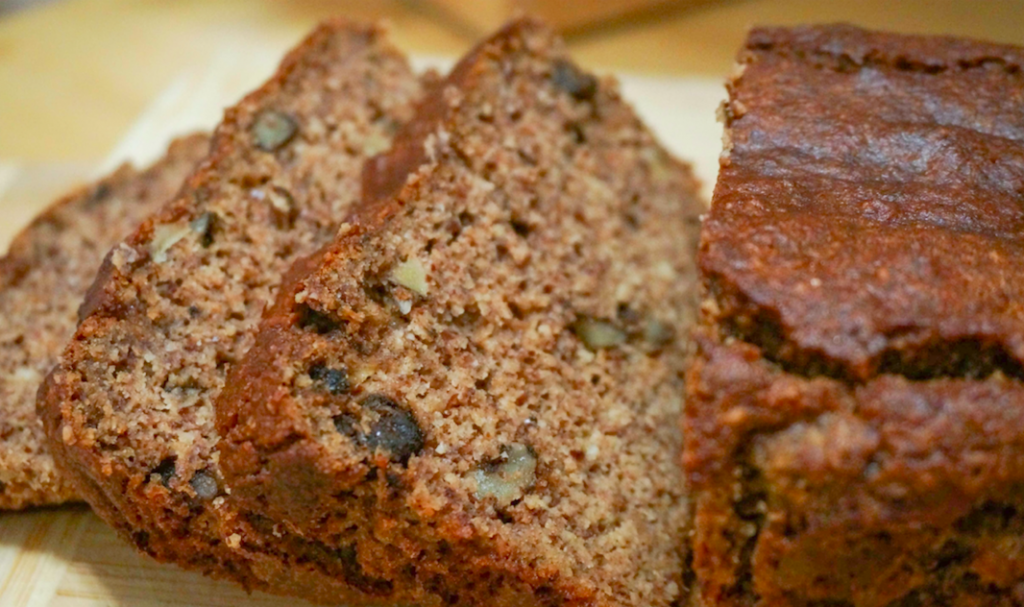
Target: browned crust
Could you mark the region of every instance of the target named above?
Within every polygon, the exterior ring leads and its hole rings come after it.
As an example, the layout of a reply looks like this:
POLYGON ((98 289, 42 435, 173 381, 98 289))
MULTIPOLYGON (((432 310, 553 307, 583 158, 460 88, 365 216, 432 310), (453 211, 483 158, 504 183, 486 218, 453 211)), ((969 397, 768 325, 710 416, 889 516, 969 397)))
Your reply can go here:
POLYGON ((725 111, 730 143, 704 230, 699 261, 706 296, 696 356, 687 377, 684 464, 695 501, 694 565, 700 599, 710 604, 793 606, 1011 605, 1019 603, 1024 561, 1018 542, 1024 521, 1024 384, 1020 383, 1022 322, 1017 307, 1019 279, 1019 187, 1024 179, 1024 127, 1020 115, 1022 49, 963 40, 881 34, 844 26, 752 30, 725 111))
POLYGON ((1013 376, 1024 376, 1024 318, 1015 302, 1024 298, 1017 276, 1024 272, 1019 236, 1024 220, 1018 201, 1024 174, 1024 126, 1020 121, 1020 49, 959 41, 871 33, 845 26, 785 30, 754 30, 741 57, 742 72, 733 82, 726 112, 732 147, 725 158, 715 193, 715 204, 703 228, 700 268, 718 305, 714 320, 737 336, 753 341, 788 366, 860 380, 882 371, 916 375, 985 373, 995 367, 1013 376), (946 354, 953 346, 964 362, 946 354), (773 336, 758 331, 771 324, 773 336))
POLYGON ((994 597, 1011 595, 1024 571, 1019 553, 1005 544, 1018 533, 1024 476, 1024 386, 998 376, 986 380, 938 379, 923 382, 883 375, 856 387, 825 378, 811 380, 784 372, 765 361, 757 348, 738 342, 723 344, 705 332, 698 340, 699 352, 688 376, 686 473, 695 495, 695 566, 705 599, 729 605, 751 605, 754 595, 765 604, 802 605, 811 600, 834 600, 844 604, 890 605, 908 594, 919 593, 922 600, 954 600, 964 593, 994 597), (973 523, 1001 509, 998 526, 978 527, 973 523), (954 551, 954 561, 943 555, 954 551))
POLYGON ((1024 66, 1024 51, 1019 47, 951 36, 923 36, 872 31, 846 24, 795 27, 756 27, 751 30, 745 43, 746 50, 756 52, 779 50, 783 52, 845 56, 857 63, 879 62, 911 69, 931 70, 962 69, 976 66, 985 61, 1000 61, 1007 70, 1021 70, 1024 66))

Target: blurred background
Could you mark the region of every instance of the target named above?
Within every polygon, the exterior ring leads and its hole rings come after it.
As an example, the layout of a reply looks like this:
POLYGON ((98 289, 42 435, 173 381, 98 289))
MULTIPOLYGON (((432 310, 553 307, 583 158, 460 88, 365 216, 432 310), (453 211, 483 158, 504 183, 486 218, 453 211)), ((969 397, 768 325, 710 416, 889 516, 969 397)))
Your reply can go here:
POLYGON ((846 21, 873 27, 910 32, 950 33, 1024 45, 1024 0, 633 0, 335 0, 0 0, 0 160, 93 162, 104 157, 141 112, 177 75, 208 63, 228 49, 274 60, 318 20, 331 15, 347 15, 362 19, 389 19, 396 42, 413 54, 456 57, 518 8, 539 13, 566 31, 575 58, 587 66, 599 70, 668 76, 723 78, 749 25, 833 21, 846 21))
POLYGON ((444 65, 519 10, 540 15, 564 32, 575 59, 598 72, 612 72, 641 83, 663 82, 664 87, 641 86, 640 109, 657 130, 674 120, 678 136, 660 132, 676 152, 694 160, 707 182, 713 183, 720 128, 714 124, 712 107, 724 93, 721 84, 750 25, 846 21, 875 28, 908 32, 953 34, 1024 45, 1024 0, 231 0, 0 0, 0 246, 47 201, 72 184, 127 157, 143 159, 158 153, 169 133, 216 124, 220 109, 259 83, 270 73, 284 52, 325 16, 343 15, 362 20, 388 19, 395 42, 424 64, 444 65), (691 124, 702 130, 699 138, 692 136, 691 124), (692 92, 694 99, 675 101, 692 92))

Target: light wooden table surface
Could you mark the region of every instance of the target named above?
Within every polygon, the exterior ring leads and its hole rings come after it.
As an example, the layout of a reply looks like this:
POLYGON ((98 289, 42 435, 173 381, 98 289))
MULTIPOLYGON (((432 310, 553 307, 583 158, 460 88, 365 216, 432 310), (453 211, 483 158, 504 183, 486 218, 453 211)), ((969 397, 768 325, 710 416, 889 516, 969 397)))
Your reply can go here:
MULTIPOLYGON (((18 12, 0 21, 0 160, 31 162, 94 162, 105 155, 146 104, 178 73, 204 63, 214 49, 231 39, 243 48, 257 41, 261 46, 284 49, 324 16, 342 14, 364 19, 390 18, 396 41, 412 53, 457 56, 474 43, 472 35, 453 26, 420 0, 66 0, 18 12)), ((573 38, 570 42, 576 57, 587 66, 639 73, 720 76, 726 74, 746 29, 754 23, 786 24, 817 21, 848 21, 870 26, 914 32, 945 32, 1024 44, 1024 1, 1015 0, 730 0, 635 20, 633 24, 608 27, 573 38)))
MULTIPOLYGON (((9 237, 64 188, 124 154, 144 158, 162 145, 162 138, 179 126, 215 124, 220 100, 234 98, 268 73, 280 54, 319 19, 339 13, 362 19, 390 18, 396 43, 418 56, 455 57, 473 43, 474 36, 451 26, 421 2, 360 0, 67 0, 0 19, 0 251, 6 248, 9 237)), ((593 69, 657 75, 658 79, 626 78, 627 91, 665 141, 679 154, 696 161, 698 172, 712 183, 719 138, 712 111, 721 93, 720 84, 750 24, 844 21, 901 31, 951 33, 1024 44, 1024 2, 1003 0, 846 0, 734 0, 703 8, 648 17, 631 26, 608 27, 569 40, 576 58, 593 69)), ((249 597, 231 585, 209 581, 139 557, 82 507, 0 516, 0 607, 134 607, 235 606, 298 607, 298 602, 258 595, 249 597)))

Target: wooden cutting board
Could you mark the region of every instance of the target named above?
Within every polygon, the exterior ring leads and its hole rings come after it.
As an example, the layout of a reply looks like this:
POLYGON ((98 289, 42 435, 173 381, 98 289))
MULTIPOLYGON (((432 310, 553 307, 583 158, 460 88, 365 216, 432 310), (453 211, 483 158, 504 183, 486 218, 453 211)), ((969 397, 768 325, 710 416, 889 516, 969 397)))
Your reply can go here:
MULTIPOLYGON (((260 594, 249 595, 230 583, 214 581, 147 558, 122 541, 83 505, 23 513, 0 513, 0 607, 299 607, 304 602, 260 594)), ((156 159, 172 136, 215 125, 223 108, 260 83, 278 61, 276 52, 254 53, 247 49, 244 53, 228 50, 212 58, 208 66, 178 75, 140 117, 102 166, 52 165, 25 166, 0 160, 0 250, 5 250, 10 239, 40 209, 71 184, 106 172, 126 160, 142 165, 156 159)), ((717 169, 721 130, 714 113, 725 92, 720 82, 703 79, 657 79, 622 76, 623 92, 671 151, 692 162, 704 185, 705 197, 709 197, 717 169)), ((445 67, 451 62, 441 59, 420 59, 419 66, 445 67)))

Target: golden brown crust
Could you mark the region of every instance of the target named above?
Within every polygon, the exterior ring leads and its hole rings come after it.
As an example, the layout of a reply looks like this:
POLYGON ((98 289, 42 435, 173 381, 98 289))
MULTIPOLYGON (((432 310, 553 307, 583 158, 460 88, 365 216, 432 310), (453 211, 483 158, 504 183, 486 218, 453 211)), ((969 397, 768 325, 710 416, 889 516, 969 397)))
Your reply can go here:
POLYGON ((706 294, 695 360, 688 373, 684 463, 694 498, 694 566, 700 601, 721 605, 807 606, 1020 605, 1024 580, 1024 474, 1023 317, 1019 311, 1020 186, 1024 181, 1022 49, 951 39, 879 34, 844 26, 754 30, 748 40, 726 112, 730 142, 704 230, 699 261, 706 294))
POLYGON ((732 146, 715 191, 716 204, 704 228, 701 265, 719 305, 715 319, 793 366, 817 365, 830 374, 861 380, 883 371, 913 375, 983 373, 994 366, 1015 375, 1024 375, 1024 315, 1015 303, 1024 297, 1017 276, 1024 272, 1019 235, 1024 224, 1019 198, 1024 176, 1024 132, 1020 96, 1024 88, 1019 49, 961 41, 877 34, 840 26, 789 30, 754 30, 741 59, 745 68, 733 85, 727 110, 732 146), (778 327, 777 343, 754 333, 768 322, 778 327), (965 361, 946 354, 954 346, 965 361))
POLYGON ((550 605, 668 605, 683 592, 683 541, 686 503, 677 462, 680 375, 693 308, 693 254, 700 203, 690 169, 665 153, 608 82, 600 82, 569 62, 557 39, 534 21, 512 24, 470 52, 399 141, 393 156, 380 159, 370 180, 388 192, 400 180, 406 184, 393 198, 374 196, 349 219, 332 245, 293 271, 246 358, 235 369, 217 404, 223 469, 238 503, 355 556, 362 584, 394 597, 405 594, 424 604, 550 605))

